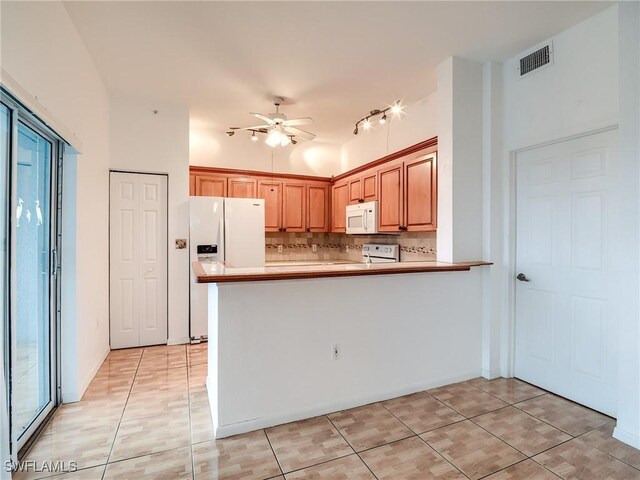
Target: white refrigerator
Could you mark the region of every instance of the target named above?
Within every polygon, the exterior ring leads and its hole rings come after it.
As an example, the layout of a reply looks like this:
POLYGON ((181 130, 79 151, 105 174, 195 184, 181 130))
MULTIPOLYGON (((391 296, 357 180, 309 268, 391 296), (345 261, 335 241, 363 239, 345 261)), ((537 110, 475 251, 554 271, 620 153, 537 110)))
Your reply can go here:
MULTIPOLYGON (((208 262, 218 262, 234 267, 263 267, 265 263, 265 205, 263 199, 228 198, 216 197, 189 197, 190 217, 190 266, 193 261, 208 262)), ((207 338, 208 314, 208 284, 197 284, 192 272, 190 284, 190 335, 192 342, 207 338)))

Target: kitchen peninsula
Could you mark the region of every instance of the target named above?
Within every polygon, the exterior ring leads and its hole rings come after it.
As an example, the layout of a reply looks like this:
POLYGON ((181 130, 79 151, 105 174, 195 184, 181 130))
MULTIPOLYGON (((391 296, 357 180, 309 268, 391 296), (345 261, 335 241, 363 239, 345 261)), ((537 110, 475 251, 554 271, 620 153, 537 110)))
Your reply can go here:
POLYGON ((355 264, 252 268, 248 269, 227 267, 220 264, 193 264, 193 272, 199 283, 208 283, 209 299, 208 322, 209 342, 207 383, 215 434, 219 438, 361 405, 475 377, 480 375, 482 291, 481 286, 483 263, 400 262, 393 264, 355 264))

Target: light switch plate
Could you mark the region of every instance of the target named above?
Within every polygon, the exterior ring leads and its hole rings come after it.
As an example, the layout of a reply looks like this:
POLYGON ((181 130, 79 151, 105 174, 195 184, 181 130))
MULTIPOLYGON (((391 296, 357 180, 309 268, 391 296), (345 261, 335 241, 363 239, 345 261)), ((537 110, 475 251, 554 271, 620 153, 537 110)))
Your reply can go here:
POLYGON ((185 239, 175 239, 175 248, 178 249, 186 249, 187 247, 187 240, 185 239))

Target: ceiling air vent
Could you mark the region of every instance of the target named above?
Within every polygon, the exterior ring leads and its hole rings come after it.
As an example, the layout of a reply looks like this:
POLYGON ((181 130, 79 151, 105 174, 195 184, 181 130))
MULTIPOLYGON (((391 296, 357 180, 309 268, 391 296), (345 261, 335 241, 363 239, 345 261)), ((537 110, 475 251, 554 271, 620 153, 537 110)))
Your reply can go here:
POLYGON ((552 64, 553 62, 553 52, 551 43, 546 43, 541 48, 537 47, 532 51, 519 59, 519 63, 518 70, 521 78, 552 64))

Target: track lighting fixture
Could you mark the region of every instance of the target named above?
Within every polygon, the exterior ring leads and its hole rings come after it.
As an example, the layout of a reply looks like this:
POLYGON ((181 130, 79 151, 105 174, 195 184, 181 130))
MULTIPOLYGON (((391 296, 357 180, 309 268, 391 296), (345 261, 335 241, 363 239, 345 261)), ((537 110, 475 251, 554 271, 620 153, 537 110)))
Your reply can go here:
POLYGON ((256 133, 254 130, 250 138, 254 142, 258 141, 258 136, 257 138, 256 133))
POLYGON ((233 131, 228 131, 227 130, 226 135, 230 137, 234 135, 236 133, 233 131))
POLYGON ((403 107, 400 103, 396 101, 393 105, 386 108, 382 110, 376 109, 370 111, 369 114, 360 119, 355 125, 353 132, 354 135, 358 135, 359 131, 359 127, 361 124, 364 130, 368 130, 372 127, 371 118, 380 116, 377 122, 381 125, 386 124, 388 119, 387 112, 391 111, 394 117, 398 117, 402 112, 403 107))

